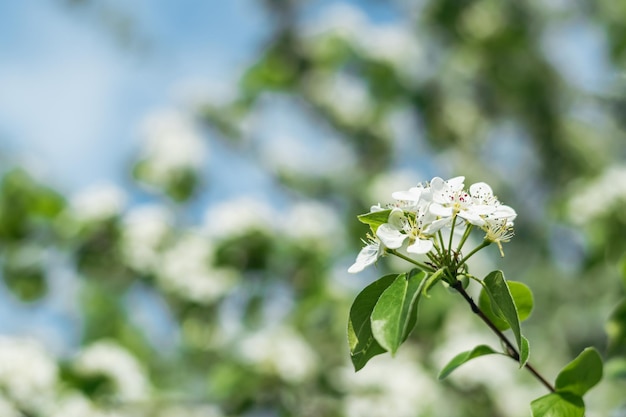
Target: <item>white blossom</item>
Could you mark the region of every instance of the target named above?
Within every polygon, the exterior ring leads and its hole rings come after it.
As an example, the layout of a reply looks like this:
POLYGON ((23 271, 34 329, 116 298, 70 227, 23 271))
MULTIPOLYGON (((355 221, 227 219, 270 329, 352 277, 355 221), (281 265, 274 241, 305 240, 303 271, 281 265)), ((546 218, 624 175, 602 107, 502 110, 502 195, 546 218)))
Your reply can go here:
POLYGON ((583 225, 594 219, 605 216, 615 210, 621 209, 626 203, 626 165, 615 165, 606 169, 603 174, 584 186, 580 186, 568 193, 570 197, 567 206, 570 219, 577 225, 583 225))
POLYGON ((164 207, 155 205, 147 205, 134 208, 123 218, 122 239, 121 245, 123 255, 128 264, 140 271, 145 272, 150 272, 158 265, 160 258, 160 248, 168 234, 172 225, 172 219, 170 214, 164 207))
POLYGON ((394 358, 387 356, 379 356, 368 363, 366 367, 356 373, 350 368, 345 368, 340 371, 336 382, 347 391, 343 406, 346 417, 378 417, 383 416, 406 417, 413 417, 417 415, 426 415, 440 405, 441 400, 436 382, 420 368, 416 359, 401 352, 394 358))
POLYGON ((495 220, 506 219, 511 226, 517 215, 514 209, 508 206, 501 204, 499 200, 494 195, 490 186, 483 182, 482 182, 471 185, 469 191, 473 204, 477 206, 484 207, 483 211, 485 212, 482 217, 486 220, 490 219, 495 220))
POLYGON ((76 392, 73 392, 58 400, 52 411, 51 417, 122 417, 122 415, 117 413, 112 413, 101 410, 97 407, 85 396, 76 392))
POLYGON ((387 171, 378 175, 368 184, 367 195, 372 201, 385 201, 387 200, 390 189, 400 189, 409 188, 414 182, 414 172, 407 170, 400 170, 396 171, 387 171))
MULTIPOLYGON (((435 176, 429 183, 423 183, 405 190, 393 192, 391 196, 396 201, 386 206, 391 209, 386 222, 376 228, 375 239, 370 238, 357 257, 357 261, 351 266, 349 272, 358 272, 375 262, 385 253, 385 248, 394 250, 403 247, 408 240, 406 250, 409 254, 428 255, 431 266, 438 268, 442 255, 451 260, 452 253, 444 255, 443 251, 450 250, 453 244, 463 246, 468 240, 468 225, 479 226, 486 234, 484 239, 492 243, 496 243, 502 255, 502 243, 508 242, 513 235, 513 223, 517 215, 514 209, 501 203, 494 194, 490 186, 483 182, 472 184, 467 192, 464 185, 464 177, 460 176, 447 180, 435 176), (452 235, 445 237, 440 233, 446 230, 452 235)), ((370 213, 380 212, 384 208, 379 204, 371 207, 370 213)))
POLYGON ((21 408, 26 408, 30 410, 38 410, 46 408, 54 398, 58 374, 57 365, 53 358, 46 353, 42 346, 32 340, 4 337, 0 337, 0 388, 8 398, 21 408))
POLYGON ((340 221, 336 212, 330 206, 315 202, 300 202, 291 206, 285 218, 281 223, 286 235, 296 240, 302 241, 306 243, 314 243, 325 246, 331 246, 335 245, 342 240, 340 221))
POLYGON ((431 182, 431 187, 433 195, 433 204, 429 207, 432 213, 443 218, 452 218, 457 215, 466 220, 471 224, 481 226, 485 223, 482 216, 491 213, 496 209, 492 206, 483 204, 476 204, 472 199, 470 194, 464 190, 464 177, 456 177, 446 181, 436 176, 431 182))
POLYGON ((238 346, 238 353, 242 360, 254 366, 260 371, 275 374, 287 382, 300 383, 313 375, 317 368, 318 358, 315 352, 307 342, 290 328, 280 326, 278 327, 266 328, 245 336, 238 346))
POLYGON ((79 354, 74 363, 74 367, 77 373, 88 376, 101 375, 109 378, 116 390, 115 395, 121 402, 131 402, 144 400, 148 397, 150 389, 148 378, 140 362, 124 348, 115 342, 106 340, 96 342, 84 348, 79 354))
POLYGON ((493 220, 488 220, 483 227, 483 230, 486 232, 485 239, 486 240, 492 243, 496 243, 499 249, 501 256, 504 257, 504 251, 503 253, 502 243, 509 242, 514 235, 512 224, 505 218, 501 219, 493 220))
POLYGON ((249 197, 242 197, 235 199, 219 203, 209 208, 204 215, 204 228, 207 232, 209 236, 218 240, 235 238, 253 232, 271 233, 275 228, 275 214, 271 207, 264 201, 249 197))
POLYGON ((372 115, 374 103, 366 85, 358 78, 345 73, 328 73, 319 71, 312 74, 306 81, 306 85, 314 99, 320 104, 326 107, 334 113, 340 119, 346 123, 351 124, 356 124, 366 120, 372 115), (341 96, 341 100, 336 99, 341 96))
POLYGON ((380 257, 384 255, 384 248, 378 239, 369 238, 371 239, 368 241, 362 241, 365 245, 358 254, 355 262, 348 270, 349 273, 356 273, 360 272, 370 265, 374 264, 380 257))
POLYGON ((435 217, 428 209, 429 205, 422 205, 417 208, 414 218, 405 215, 403 209, 394 208, 390 213, 388 223, 383 224, 378 227, 376 235, 387 248, 394 249, 400 248, 406 239, 409 238, 408 252, 418 254, 424 254, 430 251, 434 247, 431 238, 432 227, 435 217))
POLYGON ((154 112, 147 117, 143 122, 140 129, 140 134, 143 140, 140 158, 146 162, 146 175, 149 180, 159 184, 167 184, 172 175, 188 170, 194 171, 200 168, 206 159, 207 149, 203 139, 200 135, 192 119, 187 115, 177 110, 168 109, 154 112))
POLYGON ((117 186, 112 184, 102 184, 87 188, 73 197, 70 202, 70 208, 72 213, 79 221, 86 222, 94 222, 106 220, 120 214, 124 207, 127 198, 125 192, 117 186))
POLYGON ((189 233, 183 236, 171 246, 164 250, 160 267, 157 273, 157 279, 160 285, 166 290, 176 294, 184 299, 200 303, 210 303, 226 293, 234 285, 236 275, 233 270, 222 268, 216 268, 212 266, 214 250, 208 239, 198 234, 189 233))

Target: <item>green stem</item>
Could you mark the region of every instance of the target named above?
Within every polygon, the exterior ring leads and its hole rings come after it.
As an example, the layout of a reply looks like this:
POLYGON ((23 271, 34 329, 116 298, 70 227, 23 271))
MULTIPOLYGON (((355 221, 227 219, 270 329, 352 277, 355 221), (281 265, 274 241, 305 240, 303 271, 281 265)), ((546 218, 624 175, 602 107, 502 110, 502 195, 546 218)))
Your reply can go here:
MULTIPOLYGON (((469 304, 473 313, 477 314, 487 325, 500 339, 506 345, 508 355, 514 360, 519 361, 520 355, 513 343, 503 334, 475 303, 463 287, 461 281, 456 281, 452 288, 458 291, 469 304)), ((550 392, 554 393, 555 389, 531 364, 527 362, 524 367, 547 388, 550 392)))
POLYGON ((484 240, 482 243, 475 248, 457 264, 457 270, 464 264, 468 261, 467 260, 480 250, 490 245, 491 243, 490 241, 484 240))
POLYGON ((456 253, 460 253, 461 250, 463 246, 468 238, 470 234, 472 229, 473 229, 473 225, 468 223, 468 224, 465 231, 463 236, 457 247, 456 253))
POLYGON ((400 258, 417 266, 423 270, 426 271, 433 272, 436 270, 435 269, 427 265, 417 261, 400 253, 393 249, 387 249, 387 252, 392 254, 400 258))
POLYGON ((455 226, 457 217, 455 215, 452 220, 452 224, 450 233, 449 238, 448 249, 448 253, 451 257, 452 255, 452 243, 455 226))
MULTIPOLYGON (((445 250, 445 245, 441 231, 440 229, 437 234, 439 239, 442 251, 445 250)), ((443 253, 442 254, 443 256, 443 253)))

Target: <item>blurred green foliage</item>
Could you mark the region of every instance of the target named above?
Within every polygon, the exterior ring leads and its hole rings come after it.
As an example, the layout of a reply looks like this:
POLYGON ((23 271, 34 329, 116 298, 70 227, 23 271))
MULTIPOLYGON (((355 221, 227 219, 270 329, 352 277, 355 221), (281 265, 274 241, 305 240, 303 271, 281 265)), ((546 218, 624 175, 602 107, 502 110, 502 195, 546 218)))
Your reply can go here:
MULTIPOLYGON (((199 224, 188 220, 202 186, 221 178, 204 179, 197 168, 172 172, 165 182, 150 176, 148 160, 140 156, 131 174, 173 220, 161 222, 163 234, 130 245, 129 208, 87 219, 61 195, 20 169, 4 172, 0 186, 0 241, 3 282, 17 299, 35 308, 55 284, 58 258, 77 279, 81 353, 100 340, 112 340, 133 355, 151 389, 126 400, 122 388, 102 374, 76 371, 77 357, 54 358, 60 369, 49 408, 24 405, 8 392, 1 397, 22 415, 47 416, 70 393, 79 393, 98 409, 82 415, 112 410, 119 415, 288 416, 366 416, 373 415, 408 416, 528 416, 527 402, 543 393, 512 364, 500 366, 510 378, 475 370, 437 382, 438 369, 456 354, 473 346, 469 339, 492 342, 463 303, 438 288, 421 308, 419 326, 392 361, 382 354, 355 376, 350 365, 345 329, 351 301, 372 276, 346 276, 345 270, 359 249, 365 228, 354 218, 373 205, 374 185, 400 169, 412 169, 414 184, 436 176, 466 175, 469 183, 484 180, 492 183, 503 201, 517 210, 516 236, 506 248, 506 258, 483 258, 479 262, 506 270, 507 276, 533 288, 535 311, 523 325, 533 344, 533 363, 552 377, 587 345, 614 357, 616 370, 586 398, 588 409, 603 415, 623 405, 625 342, 624 275, 616 267, 626 251, 626 192, 623 82, 616 75, 599 90, 580 85, 563 76, 544 41, 550 30, 571 22, 593 26, 607 43, 609 69, 618 75, 626 59, 626 12, 621 1, 580 2, 559 6, 537 1, 426 1, 419 7, 405 1, 375 2, 398 17, 394 25, 375 24, 356 8, 344 7, 339 19, 319 18, 320 31, 309 28, 306 1, 264 2, 276 28, 257 57, 242 76, 235 97, 228 103, 202 103, 196 114, 215 141, 221 141, 258 166, 279 185, 287 206, 266 218, 257 202, 236 202, 199 224), (348 170, 340 175, 290 170, 267 161, 258 151, 263 139, 248 125, 283 98, 295 114, 305 116, 322 137, 330 131, 354 156, 348 170), (159 311, 171 320, 166 340, 155 343, 137 317, 132 293, 158 299, 159 311), (299 214, 290 224, 286 212, 297 203, 314 201, 327 207, 330 213, 319 217, 299 214), (241 222, 240 230, 215 237, 210 231, 224 226, 224 210, 241 222), (394 119, 405 114, 413 122, 400 137, 394 119), (321 233, 306 235, 299 229, 312 219, 321 233), (249 214, 257 223, 245 224, 249 214)), ((376 273, 383 274, 394 268, 381 263, 376 273)), ((3 387, 10 386, 11 377, 1 377, 3 387)))

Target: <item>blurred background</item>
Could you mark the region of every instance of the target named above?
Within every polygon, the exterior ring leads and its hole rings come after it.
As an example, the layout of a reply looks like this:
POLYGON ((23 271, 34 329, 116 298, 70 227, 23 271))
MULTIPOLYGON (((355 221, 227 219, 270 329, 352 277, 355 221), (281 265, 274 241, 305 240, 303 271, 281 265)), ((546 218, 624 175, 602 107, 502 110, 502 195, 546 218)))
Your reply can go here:
POLYGON ((345 330, 350 304, 363 287, 385 273, 404 270, 406 265, 387 259, 357 276, 347 274, 367 229, 355 219, 373 204, 389 202, 392 193, 435 177, 466 176, 466 183, 489 182, 500 199, 517 210, 516 235, 502 257, 491 247, 473 258, 470 268, 477 277, 501 268, 509 279, 525 282, 535 293, 535 310, 525 325, 535 366, 550 379, 586 346, 596 346, 608 361, 603 382, 587 395, 588 416, 626 416, 626 305, 623 301, 626 279, 626 144, 624 130, 626 107, 626 1, 378 0, 278 0, 186 1, 48 0, 44 2, 0 2, 0 416, 272 417, 276 416, 513 417, 530 415, 528 403, 546 392, 511 360, 487 357, 466 365, 442 383, 435 380, 440 367, 456 354, 483 342, 497 347, 497 341, 471 313, 462 299, 439 288, 421 307, 419 325, 397 356, 380 355, 355 374, 350 362, 345 330))

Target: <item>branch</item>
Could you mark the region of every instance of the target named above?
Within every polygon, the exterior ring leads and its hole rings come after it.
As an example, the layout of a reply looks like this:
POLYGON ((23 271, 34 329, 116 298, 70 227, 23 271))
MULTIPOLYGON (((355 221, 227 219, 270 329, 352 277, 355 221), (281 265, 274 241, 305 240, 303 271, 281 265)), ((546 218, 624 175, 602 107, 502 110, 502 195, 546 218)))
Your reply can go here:
MULTIPOLYGON (((456 281, 452 287, 460 293, 469 304, 473 313, 477 314, 487 325, 501 340, 506 345, 508 356, 519 362, 520 355, 515 346, 511 342, 480 309, 465 290, 460 281, 456 281)), ((535 376, 550 392, 554 393, 555 389, 530 363, 526 363, 525 368, 535 376)))

